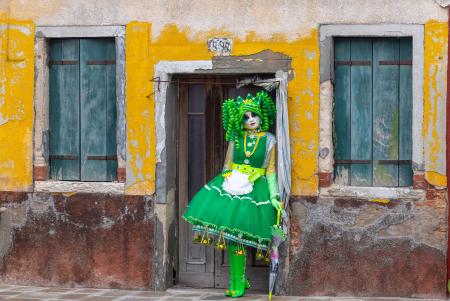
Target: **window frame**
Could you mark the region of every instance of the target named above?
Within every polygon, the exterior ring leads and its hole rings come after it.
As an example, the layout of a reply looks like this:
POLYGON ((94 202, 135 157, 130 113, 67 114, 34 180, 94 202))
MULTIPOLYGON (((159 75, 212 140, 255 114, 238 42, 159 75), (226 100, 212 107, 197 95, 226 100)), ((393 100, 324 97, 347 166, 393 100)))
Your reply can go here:
POLYGON ((126 80, 125 67, 125 26, 37 26, 35 42, 35 81, 34 106, 35 110, 34 131, 34 146, 33 167, 34 191, 40 192, 93 192, 124 193, 125 188, 126 152, 125 84, 126 80), (49 153, 49 83, 50 83, 48 62, 49 58, 49 40, 59 38, 114 38, 116 54, 116 104, 117 108, 116 135, 118 167, 117 176, 117 181, 105 182, 61 181, 49 179, 49 172, 50 164, 48 159, 49 153))
MULTIPOLYGON (((319 27, 320 45, 320 102, 319 123, 320 132, 319 139, 319 175, 331 175, 331 185, 334 171, 333 126, 333 111, 334 97, 333 93, 334 71, 334 37, 347 37, 351 38, 362 37, 383 37, 388 38, 411 37, 413 54, 412 63, 412 102, 413 106, 412 111, 413 116, 412 133, 412 157, 413 175, 424 174, 424 150, 422 133, 423 121, 424 53, 424 25, 414 24, 382 24, 378 25, 372 24, 359 24, 355 25, 337 24, 324 24, 319 27)), ((409 193, 413 188, 395 187, 368 187, 346 186, 341 191, 346 191, 345 195, 352 194, 348 191, 371 191, 378 195, 395 195, 409 193)), ((320 188, 319 194, 324 195, 331 194, 331 191, 336 191, 336 184, 326 188, 320 188)))

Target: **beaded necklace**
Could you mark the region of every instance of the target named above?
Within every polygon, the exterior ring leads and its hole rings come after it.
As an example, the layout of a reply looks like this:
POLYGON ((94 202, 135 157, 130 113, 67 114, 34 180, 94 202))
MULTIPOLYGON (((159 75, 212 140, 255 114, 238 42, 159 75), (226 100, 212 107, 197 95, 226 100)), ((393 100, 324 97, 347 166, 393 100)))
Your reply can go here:
POLYGON ((249 158, 254 154, 257 149, 259 142, 261 138, 264 134, 264 132, 260 132, 252 133, 252 135, 256 135, 257 137, 257 139, 253 148, 252 151, 248 151, 247 148, 247 137, 248 135, 247 130, 244 135, 244 153, 247 158, 249 158))

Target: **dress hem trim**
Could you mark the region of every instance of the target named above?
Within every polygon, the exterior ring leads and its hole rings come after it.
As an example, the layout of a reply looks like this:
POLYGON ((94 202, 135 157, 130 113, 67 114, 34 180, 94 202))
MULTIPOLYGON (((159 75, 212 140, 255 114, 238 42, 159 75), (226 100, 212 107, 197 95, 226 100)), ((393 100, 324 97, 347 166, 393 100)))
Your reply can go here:
POLYGON ((231 240, 237 243, 241 243, 248 246, 265 250, 267 250, 268 246, 271 242, 271 238, 263 238, 247 232, 240 230, 236 229, 232 229, 224 226, 218 226, 214 224, 203 221, 193 217, 189 217, 183 216, 183 219, 192 224, 193 224, 193 230, 198 232, 203 231, 207 226, 208 230, 208 233, 219 237, 222 232, 225 239, 231 240), (258 242, 242 238, 239 234, 248 236, 258 241, 258 242), (238 233, 237 235, 230 233, 234 232, 238 233), (225 232, 224 230, 228 230, 230 232, 225 232))

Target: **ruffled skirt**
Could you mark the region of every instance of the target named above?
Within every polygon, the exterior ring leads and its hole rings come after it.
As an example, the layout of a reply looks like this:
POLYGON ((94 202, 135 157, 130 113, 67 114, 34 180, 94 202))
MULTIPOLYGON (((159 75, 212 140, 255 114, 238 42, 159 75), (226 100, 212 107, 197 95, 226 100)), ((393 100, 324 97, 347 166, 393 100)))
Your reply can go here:
POLYGON ((206 230, 210 234, 217 236, 223 235, 224 238, 245 245, 266 250, 272 238, 272 231, 273 227, 276 223, 276 217, 277 213, 270 201, 270 196, 266 177, 261 177, 256 180, 254 184, 253 189, 250 193, 241 195, 234 195, 224 191, 222 187, 224 180, 223 175, 218 175, 201 189, 193 198, 189 204, 183 216, 185 220, 193 225, 193 230, 204 234, 206 230))

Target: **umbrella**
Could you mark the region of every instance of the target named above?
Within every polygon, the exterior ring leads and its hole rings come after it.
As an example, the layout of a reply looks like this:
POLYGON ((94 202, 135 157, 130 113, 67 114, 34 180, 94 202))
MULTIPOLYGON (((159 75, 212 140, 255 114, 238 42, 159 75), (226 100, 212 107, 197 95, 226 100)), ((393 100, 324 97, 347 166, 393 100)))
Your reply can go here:
POLYGON ((279 255, 278 248, 281 243, 286 239, 286 235, 283 228, 280 224, 280 220, 281 212, 283 209, 279 209, 277 213, 277 223, 272 230, 271 254, 270 255, 271 262, 270 263, 269 286, 269 295, 268 297, 270 301, 272 298, 272 294, 274 287, 278 271, 279 263, 279 255))

